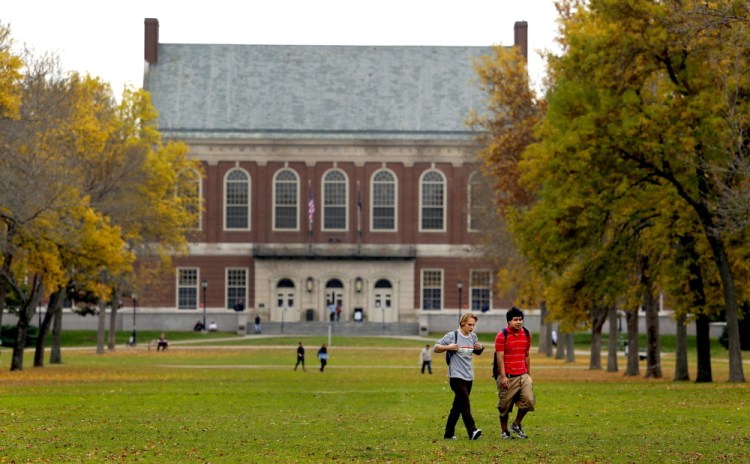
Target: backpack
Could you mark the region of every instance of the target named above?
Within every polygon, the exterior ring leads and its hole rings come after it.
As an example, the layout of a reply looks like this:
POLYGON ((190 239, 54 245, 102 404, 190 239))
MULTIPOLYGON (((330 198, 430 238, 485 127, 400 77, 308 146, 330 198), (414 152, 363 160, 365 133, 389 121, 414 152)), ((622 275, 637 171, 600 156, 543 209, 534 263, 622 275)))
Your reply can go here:
MULTIPOLYGON (((497 355, 496 352, 493 356, 492 378, 497 379, 499 373, 497 361, 497 355)), ((527 338, 532 339, 529 330, 524 326, 522 328, 527 338)), ((503 337, 507 339, 507 327, 502 329, 503 337)))
MULTIPOLYGON (((451 351, 450 351, 446 351, 446 363, 449 367, 450 366, 450 362, 451 356, 455 353, 451 351)), ((457 334, 458 330, 454 331, 454 343, 457 343, 457 334)))

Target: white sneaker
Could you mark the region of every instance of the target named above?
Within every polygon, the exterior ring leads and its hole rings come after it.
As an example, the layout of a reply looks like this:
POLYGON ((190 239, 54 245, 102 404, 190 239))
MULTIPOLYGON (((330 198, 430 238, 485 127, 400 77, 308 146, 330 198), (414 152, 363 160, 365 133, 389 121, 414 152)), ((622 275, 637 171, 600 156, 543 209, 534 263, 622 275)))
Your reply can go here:
POLYGON ((525 439, 529 437, 525 434, 520 425, 513 424, 510 426, 510 430, 515 433, 518 437, 524 439, 525 439))

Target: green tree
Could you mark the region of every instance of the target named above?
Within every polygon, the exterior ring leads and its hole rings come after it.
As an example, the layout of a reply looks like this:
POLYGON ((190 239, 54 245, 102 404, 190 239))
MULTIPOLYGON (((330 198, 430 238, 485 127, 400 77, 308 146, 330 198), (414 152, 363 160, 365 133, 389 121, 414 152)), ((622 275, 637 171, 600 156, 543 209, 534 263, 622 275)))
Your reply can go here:
POLYGON ((724 1, 702 4, 689 2, 636 0, 628 2, 609 0, 593 0, 585 4, 571 1, 564 2, 572 13, 562 21, 567 53, 552 62, 555 84, 548 97, 548 116, 543 139, 544 151, 567 157, 556 164, 580 163, 592 176, 629 177, 636 176, 647 180, 655 187, 669 194, 658 194, 665 198, 674 197, 700 224, 720 280, 729 336, 730 381, 744 381, 739 343, 737 275, 730 243, 742 237, 727 226, 725 216, 728 194, 744 185, 742 165, 747 147, 747 109, 750 81, 747 33, 743 32, 750 16, 747 3, 724 1))

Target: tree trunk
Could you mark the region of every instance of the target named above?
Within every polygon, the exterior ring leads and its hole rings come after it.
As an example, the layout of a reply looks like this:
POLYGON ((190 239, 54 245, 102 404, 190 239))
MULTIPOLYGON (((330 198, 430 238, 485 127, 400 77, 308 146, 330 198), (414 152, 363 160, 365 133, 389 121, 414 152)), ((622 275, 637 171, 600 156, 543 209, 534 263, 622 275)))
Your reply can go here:
POLYGON ((608 352, 607 367, 607 372, 618 372, 618 362, 617 358, 618 352, 618 309, 613 305, 608 308, 609 330, 608 352))
POLYGON ((62 300, 61 300, 59 305, 55 309, 52 333, 52 341, 50 355, 50 364, 62 364, 61 348, 62 338, 62 319, 63 315, 62 300))
MULTIPOLYGON (((5 301, 11 273, 11 267, 13 260, 13 254, 6 252, 3 256, 2 270, 0 272, 0 328, 2 325, 3 314, 6 306, 5 301)), ((8 245, 11 243, 11 237, 14 227, 11 225, 7 225, 8 229, 5 235, 5 244, 8 245)), ((13 247, 5 248, 5 250, 11 249, 13 247)))
POLYGON ((687 334, 686 317, 684 314, 680 314, 676 319, 676 333, 675 362, 674 381, 689 381, 690 379, 688 366, 687 349, 687 334))
POLYGON ((44 351, 49 330, 53 320, 55 309, 59 303, 62 297, 62 291, 58 290, 51 295, 47 306, 47 310, 44 315, 43 320, 39 328, 39 334, 35 348, 34 363, 34 367, 44 367, 44 351))
POLYGON ((97 348, 96 350, 97 354, 104 354, 105 350, 105 337, 106 315, 106 302, 100 299, 98 303, 98 308, 99 310, 98 315, 97 338, 97 348))
POLYGON ((624 373, 625 376, 636 376, 640 375, 639 350, 639 322, 638 309, 626 312, 626 318, 628 335, 627 346, 627 362, 626 369, 624 373))
POLYGON ((696 316, 695 322, 696 326, 697 363, 697 371, 696 382, 703 383, 708 382, 712 382, 712 373, 710 347, 710 320, 705 314, 701 313, 696 316))
POLYGON ((590 350, 590 359, 589 370, 602 370, 601 357, 602 335, 602 329, 607 317, 607 312, 606 308, 595 306, 592 310, 591 343, 590 350))
POLYGON ((660 359, 659 319, 658 318, 659 307, 658 302, 655 296, 655 291, 652 279, 650 277, 650 271, 647 258, 645 258, 642 267, 642 272, 641 283, 643 291, 643 304, 646 311, 647 362, 645 378, 663 378, 660 359))
POLYGON ((560 332, 559 325, 557 325, 557 342, 555 355, 555 359, 565 359, 565 335, 560 332))
POLYGON ((0 327, 2 327, 3 314, 5 311, 6 304, 5 306, 6 291, 8 284, 7 279, 4 273, 0 271, 0 327))
POLYGON ((112 300, 111 309, 109 321, 108 348, 109 351, 115 351, 116 333, 116 327, 117 311, 120 306, 120 292, 119 290, 114 293, 113 302, 112 300))
MULTIPOLYGON (((13 350, 10 371, 23 370, 23 358, 30 319, 41 299, 43 292, 43 284, 39 276, 35 275, 32 280, 32 283, 28 299, 24 301, 22 306, 19 311, 16 338, 13 350)), ((19 294, 19 299, 23 296, 19 294)))
POLYGON ((725 303, 725 309, 729 350, 729 382, 745 382, 740 344, 739 324, 738 313, 738 304, 734 278, 731 269, 723 241, 715 230, 707 230, 707 237, 713 251, 714 257, 721 279, 725 303))
POLYGON ((547 329, 548 323, 545 321, 547 313, 546 304, 543 300, 540 304, 540 327, 539 334, 538 353, 547 353, 547 346, 552 344, 551 343, 547 329))
POLYGON ((575 363, 574 337, 574 333, 566 333, 564 339, 565 337, 566 351, 566 363, 575 363))
MULTIPOLYGON (((545 325, 545 331, 547 339, 547 344, 545 348, 545 353, 547 357, 553 357, 553 352, 554 346, 552 342, 553 340, 553 336, 554 324, 551 322, 547 322, 545 325)), ((545 305, 546 308, 546 302, 545 305)))

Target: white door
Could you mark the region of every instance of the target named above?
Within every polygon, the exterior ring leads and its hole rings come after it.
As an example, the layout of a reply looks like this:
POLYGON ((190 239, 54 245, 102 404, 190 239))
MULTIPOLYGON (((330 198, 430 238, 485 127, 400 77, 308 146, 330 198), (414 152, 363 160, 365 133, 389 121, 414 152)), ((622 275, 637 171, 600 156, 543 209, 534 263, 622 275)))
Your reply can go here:
POLYGON ((283 321, 291 322, 295 322, 299 319, 297 315, 297 309, 295 305, 294 294, 294 289, 288 288, 276 288, 276 306, 283 321))
POLYGON ((371 316, 371 320, 378 320, 382 322, 395 322, 393 303, 393 291, 391 283, 383 278, 381 280, 377 281, 374 287, 373 298, 373 310, 371 316))

